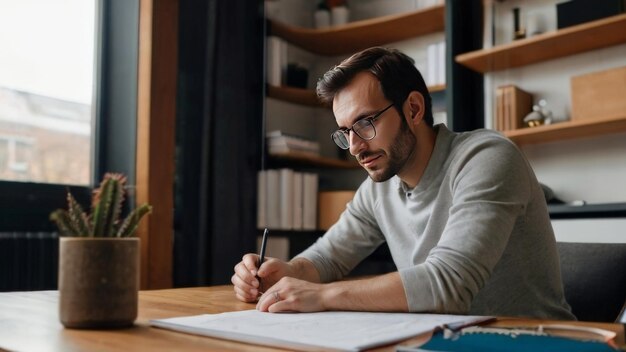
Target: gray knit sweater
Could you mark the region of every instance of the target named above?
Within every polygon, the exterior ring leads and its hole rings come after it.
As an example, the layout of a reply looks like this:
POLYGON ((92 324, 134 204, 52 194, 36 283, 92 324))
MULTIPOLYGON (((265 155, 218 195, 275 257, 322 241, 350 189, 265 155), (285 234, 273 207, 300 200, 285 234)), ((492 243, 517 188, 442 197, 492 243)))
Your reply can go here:
POLYGON ((557 251, 544 196, 532 169, 516 146, 498 133, 487 130, 459 133, 450 132, 444 125, 438 125, 436 143, 428 165, 418 185, 411 190, 396 176, 385 182, 375 183, 368 178, 360 187, 337 223, 318 241, 298 256, 313 262, 324 283, 340 279, 386 240, 402 280, 410 312, 463 313, 482 315, 517 316, 562 319, 574 319, 564 298, 557 251))

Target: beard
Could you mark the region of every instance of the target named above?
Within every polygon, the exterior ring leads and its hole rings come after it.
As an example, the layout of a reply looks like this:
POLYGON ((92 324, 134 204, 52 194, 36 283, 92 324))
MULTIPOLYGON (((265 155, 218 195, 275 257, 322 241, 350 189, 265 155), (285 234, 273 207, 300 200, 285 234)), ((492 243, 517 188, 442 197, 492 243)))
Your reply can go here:
POLYGON ((416 139, 408 128, 400 128, 398 134, 394 137, 394 141, 390 148, 388 153, 382 150, 375 152, 366 152, 359 156, 359 159, 364 159, 371 155, 380 153, 387 154, 388 158, 388 163, 374 169, 369 169, 365 168, 373 182, 384 182, 388 180, 399 173, 406 164, 415 151, 416 139))

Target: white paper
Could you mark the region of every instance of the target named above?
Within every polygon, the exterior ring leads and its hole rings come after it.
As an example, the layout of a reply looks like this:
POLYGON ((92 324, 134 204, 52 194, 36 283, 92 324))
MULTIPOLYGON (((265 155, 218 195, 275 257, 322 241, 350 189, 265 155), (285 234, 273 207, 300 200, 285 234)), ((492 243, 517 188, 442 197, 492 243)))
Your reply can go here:
POLYGON ((349 312, 283 313, 266 313, 255 310, 242 311, 154 320, 149 323, 154 326, 184 332, 254 344, 303 350, 331 349, 349 351, 357 351, 401 341, 430 331, 445 324, 474 324, 488 319, 488 317, 427 314, 395 313, 349 312))

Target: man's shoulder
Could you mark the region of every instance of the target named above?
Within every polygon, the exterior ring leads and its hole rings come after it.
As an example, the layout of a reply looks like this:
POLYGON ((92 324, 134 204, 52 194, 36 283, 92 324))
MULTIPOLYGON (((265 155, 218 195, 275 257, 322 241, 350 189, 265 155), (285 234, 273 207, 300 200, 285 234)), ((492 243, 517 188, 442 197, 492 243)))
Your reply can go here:
POLYGON ((456 133, 452 143, 451 154, 474 154, 480 151, 488 153, 494 153, 498 154, 503 153, 518 153, 519 151, 516 145, 506 137, 496 131, 487 129, 478 129, 473 131, 456 133))

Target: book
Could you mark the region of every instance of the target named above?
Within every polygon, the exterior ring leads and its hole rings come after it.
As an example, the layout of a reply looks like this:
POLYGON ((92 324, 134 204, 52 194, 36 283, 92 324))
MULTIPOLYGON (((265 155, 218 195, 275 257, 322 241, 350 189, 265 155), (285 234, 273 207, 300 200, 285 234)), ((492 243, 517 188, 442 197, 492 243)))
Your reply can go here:
POLYGON ((302 230, 316 230, 317 226, 317 216, 318 194, 318 175, 311 173, 305 173, 303 180, 303 223, 302 230))
POLYGON ((431 332, 436 328, 451 324, 472 325, 491 319, 492 317, 427 314, 400 313, 352 312, 278 313, 268 313, 255 310, 240 311, 215 314, 210 314, 154 320, 149 321, 152 326, 188 333, 260 345, 300 350, 328 350, 357 351, 398 342, 421 334, 431 332))
POLYGON ((294 176, 293 178, 294 171, 290 169, 279 169, 279 183, 280 187, 279 200, 280 213, 279 217, 280 221, 280 225, 279 229, 286 230, 291 230, 293 227, 294 194, 294 176))
POLYGON ((267 173, 262 170, 257 173, 257 228, 262 229, 268 227, 267 216, 267 185, 267 173))
POLYGON ((293 177, 293 230, 302 230, 303 226, 303 188, 304 174, 300 172, 294 172, 293 177))

